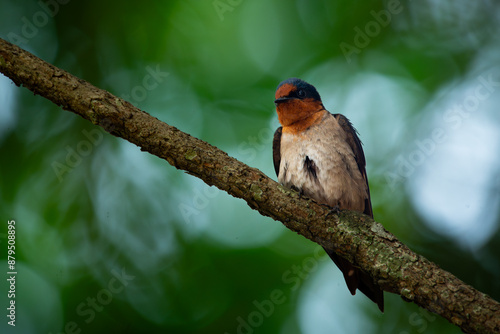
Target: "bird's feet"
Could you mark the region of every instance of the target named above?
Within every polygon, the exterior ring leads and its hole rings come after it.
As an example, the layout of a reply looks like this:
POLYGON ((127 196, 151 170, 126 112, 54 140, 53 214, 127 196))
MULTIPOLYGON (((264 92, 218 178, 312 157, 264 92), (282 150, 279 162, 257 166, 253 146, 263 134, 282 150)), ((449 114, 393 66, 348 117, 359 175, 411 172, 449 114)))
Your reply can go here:
POLYGON ((301 199, 304 195, 304 190, 302 188, 294 187, 296 186, 291 186, 291 189, 297 192, 298 194, 298 198, 301 199))
POLYGON ((329 211, 326 215, 325 218, 328 218, 328 216, 333 215, 338 215, 340 213, 340 209, 338 205, 336 205, 332 207, 328 205, 324 204, 321 205, 323 205, 329 209, 329 211))

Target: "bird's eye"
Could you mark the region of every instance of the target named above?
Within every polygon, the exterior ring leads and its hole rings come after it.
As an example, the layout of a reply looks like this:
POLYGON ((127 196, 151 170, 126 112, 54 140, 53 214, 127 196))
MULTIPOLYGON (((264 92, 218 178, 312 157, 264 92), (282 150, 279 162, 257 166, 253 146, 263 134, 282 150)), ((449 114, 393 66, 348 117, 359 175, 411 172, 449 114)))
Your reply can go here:
POLYGON ((300 89, 301 90, 298 90, 297 94, 299 98, 304 98, 306 96, 306 92, 304 90, 300 89))

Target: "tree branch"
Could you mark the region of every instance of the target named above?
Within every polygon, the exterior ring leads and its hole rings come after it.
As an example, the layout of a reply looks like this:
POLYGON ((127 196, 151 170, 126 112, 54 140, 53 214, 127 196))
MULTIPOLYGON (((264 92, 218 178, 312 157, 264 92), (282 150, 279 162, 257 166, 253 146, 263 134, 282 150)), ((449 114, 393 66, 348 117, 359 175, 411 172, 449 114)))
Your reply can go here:
POLYGON ((255 168, 250 167, 229 156, 224 152, 161 121, 121 99, 40 59, 12 44, 0 39, 0 71, 14 81, 18 86, 22 85, 65 109, 81 116, 116 136, 126 139, 148 152, 168 161, 172 165, 201 179, 209 185, 213 185, 235 197, 245 200, 252 209, 281 222, 288 228, 323 246, 334 250, 372 276, 385 291, 396 293, 426 309, 440 315, 469 333, 487 333, 500 332, 500 304, 488 296, 478 291, 411 250, 368 216, 355 212, 343 211, 338 215, 329 215, 329 209, 312 201, 299 197, 297 193, 280 185, 255 168))

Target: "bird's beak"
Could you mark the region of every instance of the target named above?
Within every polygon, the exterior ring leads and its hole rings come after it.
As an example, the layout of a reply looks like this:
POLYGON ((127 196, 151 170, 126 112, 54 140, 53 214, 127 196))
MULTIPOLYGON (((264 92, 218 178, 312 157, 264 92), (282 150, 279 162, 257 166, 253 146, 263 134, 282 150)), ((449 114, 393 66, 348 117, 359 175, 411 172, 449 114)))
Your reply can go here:
POLYGON ((274 102, 276 106, 281 103, 287 102, 287 101, 291 99, 288 97, 281 97, 277 99, 276 98, 274 102))

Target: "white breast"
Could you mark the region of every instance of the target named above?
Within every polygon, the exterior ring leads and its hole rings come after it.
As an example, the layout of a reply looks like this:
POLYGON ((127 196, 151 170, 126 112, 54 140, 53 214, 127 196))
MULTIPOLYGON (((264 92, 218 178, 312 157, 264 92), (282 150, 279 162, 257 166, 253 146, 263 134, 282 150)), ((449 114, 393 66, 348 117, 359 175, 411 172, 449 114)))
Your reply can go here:
POLYGON ((359 170, 352 150, 346 141, 346 134, 332 114, 327 113, 324 119, 318 124, 299 134, 283 133, 281 139, 281 158, 278 181, 288 187, 294 187, 302 191, 304 195, 324 204, 332 206, 338 205, 340 209, 349 209, 364 212, 365 200, 368 196, 366 181, 359 170), (316 168, 315 176, 307 166, 311 166, 311 161, 316 168))

